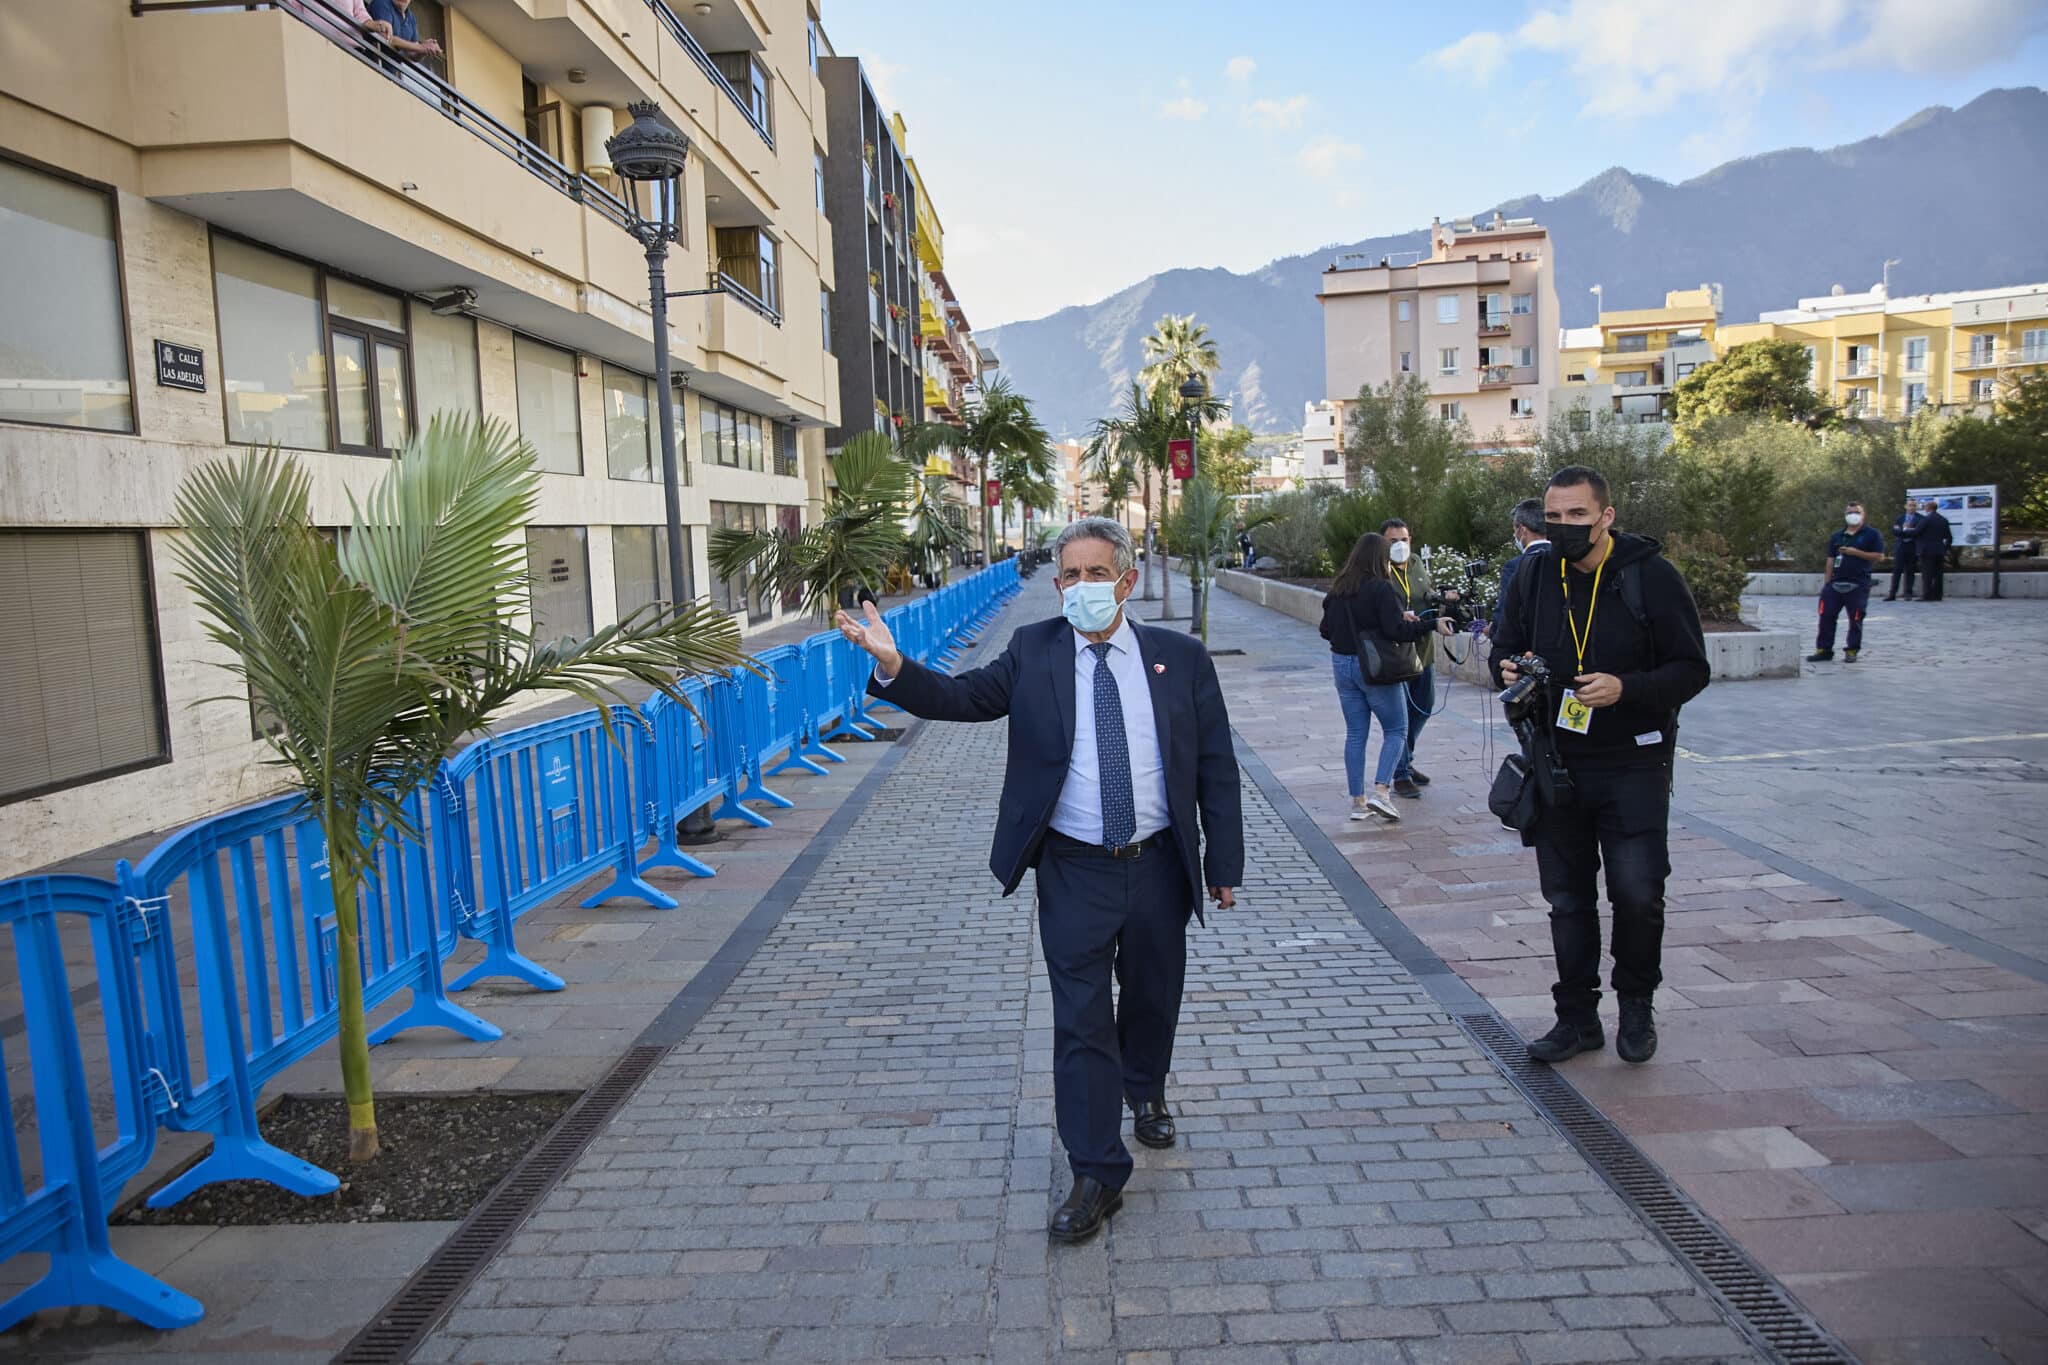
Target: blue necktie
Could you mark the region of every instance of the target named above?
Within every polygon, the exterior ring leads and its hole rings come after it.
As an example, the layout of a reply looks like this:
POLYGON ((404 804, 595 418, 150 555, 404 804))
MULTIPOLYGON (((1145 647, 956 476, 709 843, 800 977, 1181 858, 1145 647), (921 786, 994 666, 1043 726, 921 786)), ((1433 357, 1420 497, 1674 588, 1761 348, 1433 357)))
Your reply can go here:
POLYGON ((1118 685, 1107 660, 1111 645, 1105 641, 1088 646, 1097 657, 1093 677, 1096 746, 1101 793, 1104 846, 1121 847, 1130 843, 1135 832, 1135 808, 1130 757, 1118 685))

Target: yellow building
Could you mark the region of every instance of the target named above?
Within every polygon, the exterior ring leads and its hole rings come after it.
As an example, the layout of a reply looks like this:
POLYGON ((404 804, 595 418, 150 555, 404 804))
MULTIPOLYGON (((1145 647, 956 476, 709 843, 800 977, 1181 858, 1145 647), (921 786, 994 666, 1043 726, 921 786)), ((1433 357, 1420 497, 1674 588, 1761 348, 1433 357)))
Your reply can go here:
POLYGON ((1796 308, 1762 314, 1757 323, 1728 325, 1719 333, 1724 347, 1765 339, 1789 340, 1806 348, 1816 392, 1851 416, 1899 420, 1930 404, 1940 408, 1982 408, 1994 400, 2001 384, 2014 376, 2048 369, 2048 283, 1889 299, 1881 286, 1860 294, 1841 293, 1801 300, 1796 308))
MULTIPOLYGON (((924 421, 963 426, 968 392, 982 380, 983 360, 981 349, 974 345, 965 312, 945 273, 944 229, 914 156, 906 161, 917 192, 916 237, 918 312, 917 335, 924 421)), ((950 477, 949 495, 964 504, 976 502, 972 491, 978 474, 964 453, 930 456, 926 473, 950 477)), ((900 146, 907 145, 907 130, 900 113, 892 117, 892 130, 900 146)))
POLYGON ((1580 404, 1610 410, 1621 422, 1661 425, 1666 419, 1667 398, 1672 388, 1700 365, 1716 357, 1721 295, 1719 284, 1702 284, 1696 289, 1667 292, 1663 307, 1601 312, 1596 326, 1563 330, 1559 352, 1562 382, 1550 398, 1554 405, 1580 404))
POLYGON ((0 583, 9 660, 0 671, 0 877, 275 791, 246 701, 217 699, 230 681, 174 566, 172 504, 182 477, 205 461, 276 443, 308 470, 315 518, 336 525, 425 418, 444 410, 502 420, 534 447, 544 474, 527 545, 535 616, 546 631, 584 635, 656 599, 707 596, 750 630, 786 619, 790 608, 762 583, 712 579, 704 552, 712 526, 800 526, 821 495, 825 430, 839 422, 838 370, 827 353, 834 252, 823 200, 827 123, 815 14, 803 0, 556 0, 544 5, 413 2, 411 12, 439 51, 411 60, 322 0, 256 8, 77 0, 18 0, 0 7, 0 583), (669 311, 689 582, 668 584, 647 266, 603 151, 631 102, 654 100, 691 143, 668 287, 692 292, 669 311))

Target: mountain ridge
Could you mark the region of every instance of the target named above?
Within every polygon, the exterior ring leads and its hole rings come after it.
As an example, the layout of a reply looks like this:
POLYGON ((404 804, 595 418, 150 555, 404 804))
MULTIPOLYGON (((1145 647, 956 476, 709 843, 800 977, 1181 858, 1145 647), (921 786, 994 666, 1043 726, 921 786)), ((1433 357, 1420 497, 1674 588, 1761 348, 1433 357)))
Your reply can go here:
MULTIPOLYGON (((1586 326, 1595 321, 1594 282, 1609 308, 1656 307, 1666 291, 1713 281, 1724 285, 1724 318, 1740 322, 1841 285, 1859 290, 1878 278, 1887 257, 1902 260, 1891 276, 1898 295, 2048 280, 2048 235, 2023 229, 2048 210, 2048 90, 2024 87, 1990 90, 1958 108, 1929 106, 1883 133, 1829 148, 1788 147, 1737 158, 1675 183, 1613 165, 1555 198, 1532 194, 1510 198, 1475 215, 1534 216, 1552 232, 1562 326, 1586 326)), ((1299 426, 1303 402, 1325 397, 1317 278, 1334 254, 1355 250, 1372 256, 1427 249, 1426 227, 1279 257, 1244 273, 1217 267, 1175 267, 1151 275, 1097 301, 984 330, 1013 383, 1031 397, 1054 434, 1079 434, 1110 409, 1142 364, 1141 341, 1160 314, 1192 312, 1209 327, 1225 363, 1214 384, 1241 421, 1265 432, 1299 426)))

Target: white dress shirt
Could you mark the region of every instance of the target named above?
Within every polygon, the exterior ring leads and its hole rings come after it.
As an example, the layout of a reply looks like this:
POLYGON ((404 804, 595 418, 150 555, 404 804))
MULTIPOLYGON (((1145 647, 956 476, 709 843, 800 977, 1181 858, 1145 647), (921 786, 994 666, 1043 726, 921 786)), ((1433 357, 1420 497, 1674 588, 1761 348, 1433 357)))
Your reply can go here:
MULTIPOLYGON (((1164 772, 1148 678, 1135 633, 1125 617, 1109 640, 1108 666, 1117 686, 1129 753, 1135 813, 1134 843, 1166 829, 1170 821, 1164 772)), ((1050 825, 1054 830, 1080 841, 1093 844, 1103 843, 1102 798, 1094 705, 1096 657, 1088 640, 1078 632, 1070 632, 1075 654, 1075 706, 1073 743, 1069 767, 1050 825)))

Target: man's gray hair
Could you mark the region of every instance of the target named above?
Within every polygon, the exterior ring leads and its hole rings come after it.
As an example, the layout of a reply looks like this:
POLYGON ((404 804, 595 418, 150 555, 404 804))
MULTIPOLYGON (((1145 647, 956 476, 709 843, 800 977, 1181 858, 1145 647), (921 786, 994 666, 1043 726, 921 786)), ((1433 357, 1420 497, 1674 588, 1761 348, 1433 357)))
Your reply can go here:
POLYGON ((1120 576, 1136 567, 1136 550, 1128 529, 1115 520, 1099 517, 1085 517, 1070 523, 1060 531, 1054 546, 1054 563, 1056 568, 1062 563, 1065 547, 1079 539, 1093 539, 1106 542, 1113 546, 1115 567, 1120 576))
POLYGON ((1533 497, 1524 499, 1516 504, 1513 510, 1513 521, 1515 525, 1539 537, 1545 533, 1545 520, 1542 500, 1533 497))

